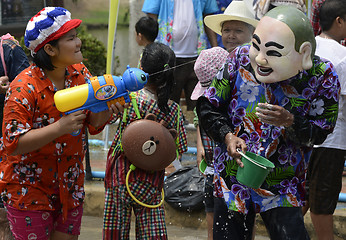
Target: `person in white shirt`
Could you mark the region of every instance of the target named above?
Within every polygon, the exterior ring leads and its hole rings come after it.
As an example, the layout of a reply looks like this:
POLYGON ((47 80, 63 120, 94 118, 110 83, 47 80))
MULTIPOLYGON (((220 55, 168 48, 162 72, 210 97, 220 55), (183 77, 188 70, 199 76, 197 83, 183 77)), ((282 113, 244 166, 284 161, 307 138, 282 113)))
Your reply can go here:
POLYGON ((163 43, 171 47, 176 56, 176 66, 174 78, 175 84, 170 98, 179 104, 182 93, 184 91, 187 110, 192 111, 196 105, 196 101, 191 99, 190 97, 198 80, 194 72, 194 63, 201 51, 207 48, 207 40, 212 47, 216 47, 217 43, 216 34, 207 27, 204 26, 203 19, 205 16, 216 13, 218 9, 216 0, 145 0, 142 9, 142 11, 152 18, 157 19, 159 26, 159 32, 156 41, 163 43))
POLYGON ((330 60, 334 66, 338 75, 341 87, 341 94, 339 100, 339 110, 336 125, 333 131, 321 145, 315 146, 309 162, 306 187, 308 191, 308 203, 305 209, 305 213, 310 206, 310 214, 318 239, 333 239, 333 214, 336 207, 340 191, 342 187, 342 176, 346 154, 346 92, 346 48, 339 42, 346 37, 346 0, 327 0, 322 5, 320 11, 320 24, 322 29, 322 33, 316 37, 316 56, 330 60))

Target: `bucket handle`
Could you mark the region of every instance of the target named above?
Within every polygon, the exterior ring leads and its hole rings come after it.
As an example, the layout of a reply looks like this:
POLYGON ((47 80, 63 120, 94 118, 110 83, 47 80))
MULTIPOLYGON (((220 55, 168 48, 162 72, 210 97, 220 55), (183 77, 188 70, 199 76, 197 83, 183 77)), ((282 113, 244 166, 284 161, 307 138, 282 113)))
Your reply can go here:
POLYGON ((266 167, 254 161, 243 153, 241 150, 241 149, 238 148, 236 149, 239 154, 241 154, 241 156, 245 158, 254 164, 264 169, 268 169, 266 167))

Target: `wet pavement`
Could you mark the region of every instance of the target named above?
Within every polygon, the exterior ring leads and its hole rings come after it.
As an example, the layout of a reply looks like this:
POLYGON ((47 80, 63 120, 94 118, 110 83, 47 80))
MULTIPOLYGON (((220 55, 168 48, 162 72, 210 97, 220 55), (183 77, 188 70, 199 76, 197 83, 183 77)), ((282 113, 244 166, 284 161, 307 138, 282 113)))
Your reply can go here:
MULTIPOLYGON (((167 227, 168 237, 171 240, 207 240, 207 230, 202 228, 197 229, 191 228, 182 227, 174 225, 167 223, 167 227)), ((102 239, 102 217, 88 216, 83 216, 81 234, 79 239, 84 240, 97 240, 102 239)), ((107 149, 102 146, 90 146, 90 163, 92 171, 97 171, 104 172, 105 170, 107 155, 107 149)), ((195 134, 192 130, 188 135, 189 144, 190 148, 195 146, 195 142, 191 141, 191 139, 195 139, 195 134)), ((337 206, 337 210, 339 210, 344 214, 346 207, 346 202, 339 202, 337 206)), ((346 194, 346 172, 344 172, 343 180, 343 184, 341 192, 346 194)), ((258 233, 259 235, 254 238, 257 240, 268 240, 269 238, 260 234, 266 235, 265 233, 258 233)), ((109 129, 109 139, 111 140, 114 135, 115 127, 112 125, 109 129)), ((130 239, 136 239, 135 237, 134 224, 131 224, 131 230, 130 239)), ((95 136, 89 136, 90 139, 96 139, 100 140, 104 139, 104 135, 100 134, 95 136)), ((183 161, 182 164, 185 165, 196 164, 191 158, 187 161, 183 161)), ((344 217, 340 219, 343 222, 346 218, 344 217)), ((342 223, 337 223, 340 225, 345 225, 342 223)), ((341 238, 335 238, 338 239, 343 239, 341 238)))
MULTIPOLYGON (((81 235, 80 235, 79 239, 84 240, 95 240, 102 239, 102 218, 99 217, 83 216, 82 223, 81 235)), ((207 231, 202 229, 196 229, 184 228, 168 225, 167 228, 168 235, 170 240, 207 240, 207 231)), ((135 236, 134 225, 132 222, 130 230, 130 239, 136 239, 135 236)))
MULTIPOLYGON (((196 229, 179 227, 167 224, 167 228, 168 238, 170 240, 207 240, 207 230, 203 229, 196 229)), ((102 240, 102 217, 83 216, 81 234, 79 238, 81 240, 102 240)), ((135 239, 134 222, 132 222, 130 232, 130 239, 135 239)), ((258 240, 269 240, 269 237, 260 236, 256 236, 255 239, 258 240)))
MULTIPOLYGON (((189 228, 177 226, 167 223, 167 227, 168 237, 169 240, 207 240, 207 229, 200 229, 189 228)), ((79 239, 84 240, 97 240, 102 239, 102 217, 88 216, 83 215, 82 224, 81 234, 79 239)), ((105 171, 106 162, 107 154, 107 150, 102 146, 90 146, 89 152, 90 156, 90 163, 92 171, 105 171)), ((133 221, 131 225, 130 235, 130 239, 135 239, 135 229, 133 221)), ((267 240, 270 238, 263 236, 256 236, 255 240, 267 240)), ((90 139, 103 139, 102 134, 94 136, 90 136, 90 139)), ((113 137, 114 127, 110 127, 109 131, 109 135, 113 137)), ((194 160, 193 162, 188 160, 182 163, 185 165, 194 164, 194 160)), ((191 136, 190 139, 194 137, 195 136, 191 136)))

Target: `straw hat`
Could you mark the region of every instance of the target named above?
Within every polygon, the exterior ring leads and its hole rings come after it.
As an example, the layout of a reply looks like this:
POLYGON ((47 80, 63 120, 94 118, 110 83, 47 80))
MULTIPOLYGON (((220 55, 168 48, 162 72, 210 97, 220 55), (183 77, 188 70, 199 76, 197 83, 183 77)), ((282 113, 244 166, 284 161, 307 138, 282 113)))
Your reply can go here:
POLYGON ((253 14, 248 8, 246 4, 242 1, 239 1, 233 0, 228 6, 223 14, 218 14, 206 16, 204 19, 204 21, 207 27, 208 27, 218 34, 222 36, 221 31, 223 22, 228 21, 235 20, 244 22, 249 24, 255 27, 257 26, 258 22, 253 14))
POLYGON ((196 61, 194 65, 194 70, 197 77, 199 81, 196 85, 191 95, 191 100, 197 100, 204 92, 209 86, 220 68, 225 64, 227 57, 229 53, 224 49, 220 47, 213 47, 213 48, 202 50, 196 61))

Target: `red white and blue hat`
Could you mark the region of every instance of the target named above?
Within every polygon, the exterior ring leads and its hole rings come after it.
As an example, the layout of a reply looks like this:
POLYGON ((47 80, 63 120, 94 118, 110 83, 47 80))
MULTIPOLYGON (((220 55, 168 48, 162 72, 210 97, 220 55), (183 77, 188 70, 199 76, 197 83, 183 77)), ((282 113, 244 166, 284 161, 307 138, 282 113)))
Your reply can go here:
POLYGON ((47 43, 53 40, 59 39, 62 36, 71 30, 78 27, 82 21, 79 19, 71 19, 71 13, 67 10, 61 7, 47 7, 44 8, 34 16, 30 20, 27 25, 25 33, 24 40, 26 47, 33 53, 35 53, 47 43))

